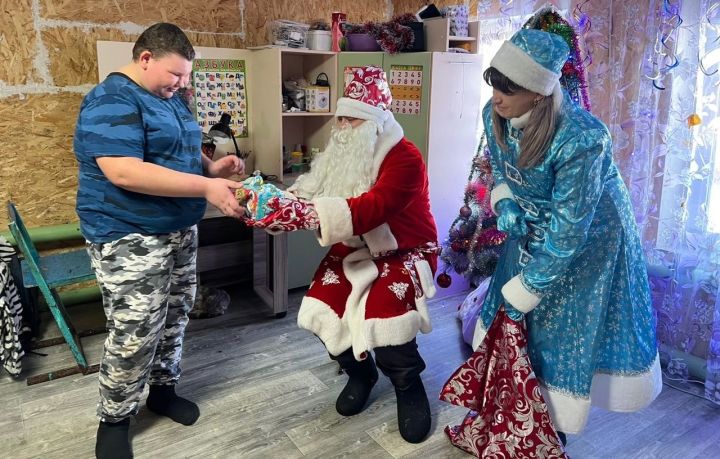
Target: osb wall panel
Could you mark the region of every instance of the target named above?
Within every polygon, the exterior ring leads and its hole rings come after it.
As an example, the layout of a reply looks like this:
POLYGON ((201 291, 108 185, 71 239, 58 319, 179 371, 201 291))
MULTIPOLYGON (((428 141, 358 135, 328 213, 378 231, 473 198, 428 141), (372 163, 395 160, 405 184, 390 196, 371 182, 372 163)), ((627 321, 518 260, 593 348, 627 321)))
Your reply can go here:
POLYGON ((171 22, 185 29, 210 32, 240 32, 242 26, 239 6, 241 2, 234 0, 204 0, 200 2, 192 0, 41 0, 41 13, 44 18, 95 23, 100 24, 129 22, 133 24, 150 25, 156 22, 171 22))
MULTIPOLYGON (((68 86, 97 83, 97 59, 96 44, 97 40, 134 42, 140 34, 128 34, 116 29, 108 28, 92 28, 88 31, 75 28, 58 28, 43 30, 42 38, 48 50, 50 71, 54 82, 57 86, 68 86)), ((239 36, 209 34, 189 32, 187 34, 193 45, 200 46, 236 48, 242 47, 243 43, 239 36)), ((127 60, 132 59, 129 54, 127 60)))
POLYGON ((31 0, 1 0, 0 5, 0 54, 0 80, 8 85, 25 84, 36 79, 37 73, 33 66, 33 60, 35 56, 36 36, 34 29, 31 5, 31 0))
MULTIPOLYGON (((48 51, 50 61, 49 66, 54 83, 58 86, 70 86, 86 84, 94 84, 98 82, 97 71, 97 62, 96 41, 101 40, 134 42, 138 35, 128 35, 116 29, 93 28, 88 31, 75 28, 55 28, 42 31, 42 39, 48 51)), ((127 56, 129 61, 132 56, 127 56)))
POLYGON ((244 42, 238 35, 225 35, 213 34, 190 32, 186 31, 186 34, 194 46, 214 47, 225 48, 241 48, 245 47, 244 42))
MULTIPOLYGON (((64 93, 62 94, 30 95, 0 99, 0 138, 4 139, 0 152, 4 161, 0 173, 0 198, 4 204, 9 198, 15 202, 28 227, 67 223, 77 220, 74 209, 77 184, 77 166, 72 150, 72 137, 82 95, 64 93)), ((7 228, 7 214, 4 210, 0 214, 0 228, 7 228)))
POLYGON ((330 23, 333 11, 340 11, 346 13, 348 22, 356 23, 370 21, 383 21, 388 19, 388 2, 384 0, 339 0, 334 1, 320 0, 293 1, 289 0, 245 0, 246 42, 247 47, 267 44, 266 28, 270 21, 278 19, 289 19, 300 22, 308 23, 315 19, 322 19, 330 23))

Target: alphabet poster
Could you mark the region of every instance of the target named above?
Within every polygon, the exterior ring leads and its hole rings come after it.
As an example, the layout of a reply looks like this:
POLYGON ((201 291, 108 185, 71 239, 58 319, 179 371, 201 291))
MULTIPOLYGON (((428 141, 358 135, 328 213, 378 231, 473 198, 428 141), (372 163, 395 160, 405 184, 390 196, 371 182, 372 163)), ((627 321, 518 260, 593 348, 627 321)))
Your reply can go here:
POLYGON ((205 132, 220 120, 222 113, 228 113, 232 117, 230 126, 238 137, 248 137, 248 113, 247 108, 246 69, 244 60, 220 59, 194 59, 193 72, 194 104, 198 123, 205 132))

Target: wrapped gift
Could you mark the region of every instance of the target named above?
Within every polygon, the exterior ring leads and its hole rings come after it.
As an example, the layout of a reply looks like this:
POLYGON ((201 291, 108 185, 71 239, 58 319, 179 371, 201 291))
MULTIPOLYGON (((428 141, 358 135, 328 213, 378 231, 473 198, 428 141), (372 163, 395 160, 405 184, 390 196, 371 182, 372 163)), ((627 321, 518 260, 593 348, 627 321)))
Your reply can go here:
POLYGON ((236 189, 236 197, 240 205, 246 207, 250 218, 254 220, 260 220, 273 211, 269 205, 270 200, 277 197, 282 202, 292 200, 285 192, 271 183, 265 183, 260 175, 254 175, 244 180, 241 188, 236 189))

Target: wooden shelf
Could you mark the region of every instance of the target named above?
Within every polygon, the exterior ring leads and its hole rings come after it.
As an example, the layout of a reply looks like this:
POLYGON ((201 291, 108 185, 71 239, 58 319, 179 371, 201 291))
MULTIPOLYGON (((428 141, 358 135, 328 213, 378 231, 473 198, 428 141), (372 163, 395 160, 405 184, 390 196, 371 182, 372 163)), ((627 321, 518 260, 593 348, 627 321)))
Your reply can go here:
POLYGON ((280 46, 270 45, 264 45, 247 48, 253 50, 275 49, 279 49, 283 54, 312 55, 333 55, 338 53, 332 51, 328 51, 312 50, 305 48, 293 48, 280 46))
POLYGON ((329 51, 321 51, 271 46, 259 46, 251 51, 253 60, 254 78, 247 86, 255 91, 248 96, 252 98, 251 108, 254 126, 252 132, 254 140, 252 147, 255 159, 255 168, 268 175, 276 175, 279 181, 283 182, 283 147, 289 152, 297 144, 305 145, 308 149, 323 147, 329 138, 334 116, 338 88, 332 83, 337 81, 337 53, 329 51), (303 79, 313 84, 321 73, 325 73, 331 83, 329 95, 330 110, 326 112, 282 112, 281 96, 284 81, 303 79))
POLYGON ((477 44, 479 31, 479 22, 473 21, 468 23, 468 32, 469 36, 450 36, 450 21, 446 18, 432 18, 424 21, 424 26, 427 51, 438 52, 448 52, 449 48, 456 47, 460 44, 465 44, 469 47, 468 51, 473 54, 478 54, 478 48, 477 44))

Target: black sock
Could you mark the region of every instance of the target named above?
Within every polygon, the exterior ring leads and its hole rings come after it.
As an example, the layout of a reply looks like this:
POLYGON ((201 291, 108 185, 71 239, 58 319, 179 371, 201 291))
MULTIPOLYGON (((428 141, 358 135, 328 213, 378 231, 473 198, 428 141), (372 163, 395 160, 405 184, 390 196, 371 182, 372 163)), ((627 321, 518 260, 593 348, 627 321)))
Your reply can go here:
POLYGON ((129 417, 119 422, 115 423, 100 422, 97 433, 95 452, 96 458, 101 459, 128 459, 133 458, 129 440, 129 417))
POLYGON ((184 425, 191 425, 196 422, 200 414, 198 406, 194 403, 175 394, 175 390, 173 385, 151 385, 149 395, 145 405, 154 413, 168 417, 174 421, 184 425))

